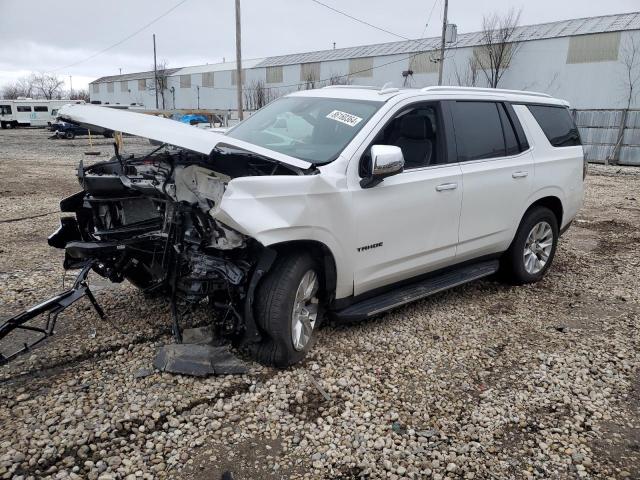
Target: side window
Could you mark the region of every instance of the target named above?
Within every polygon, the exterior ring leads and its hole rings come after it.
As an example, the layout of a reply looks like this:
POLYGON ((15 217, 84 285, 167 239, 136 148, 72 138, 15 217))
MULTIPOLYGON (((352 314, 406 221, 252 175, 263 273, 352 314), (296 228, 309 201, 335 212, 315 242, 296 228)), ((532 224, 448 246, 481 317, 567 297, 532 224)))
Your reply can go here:
POLYGON ((21 105, 23 106, 16 106, 17 112, 30 112, 32 111, 32 107, 30 106, 25 106, 21 105))
POLYGON ((48 112, 48 107, 46 106, 34 106, 33 108, 35 112, 48 112))
MULTIPOLYGON (((402 150, 405 163, 405 170, 420 168, 445 162, 442 152, 440 128, 440 116, 437 105, 433 103, 421 103, 403 109, 390 120, 375 138, 371 145, 381 144, 398 146, 402 150)), ((365 176, 369 161, 369 151, 363 157, 366 161, 361 162, 360 176, 365 176)))
POLYGON ((0 105, 0 115, 8 115, 12 114, 12 110, 11 105, 0 105))
POLYGON ((567 108, 559 106, 528 105, 528 108, 542 129, 549 142, 555 147, 577 146, 581 145, 581 142, 578 130, 567 108))
POLYGON ((492 102, 470 101, 455 101, 452 106, 453 118, 459 161, 467 161, 505 156, 506 150, 498 104, 492 102))
POLYGON ((504 136, 506 151, 507 156, 515 155, 522 151, 518 141, 514 127, 509 117, 506 112, 504 104, 499 104, 498 108, 502 125, 504 136))

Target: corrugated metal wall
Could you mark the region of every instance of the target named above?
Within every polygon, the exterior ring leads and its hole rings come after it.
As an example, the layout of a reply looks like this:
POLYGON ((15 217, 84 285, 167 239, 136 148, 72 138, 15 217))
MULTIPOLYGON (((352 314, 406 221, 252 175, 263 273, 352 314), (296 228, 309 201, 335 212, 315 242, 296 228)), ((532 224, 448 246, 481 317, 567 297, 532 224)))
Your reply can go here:
MULTIPOLYGON (((578 110, 574 111, 575 120, 580 132, 588 162, 604 163, 613 153, 618 137, 623 116, 623 110, 597 110, 578 110)), ((620 149, 618 163, 622 165, 629 165, 640 166, 640 110, 630 110, 627 116, 626 123, 620 149)))

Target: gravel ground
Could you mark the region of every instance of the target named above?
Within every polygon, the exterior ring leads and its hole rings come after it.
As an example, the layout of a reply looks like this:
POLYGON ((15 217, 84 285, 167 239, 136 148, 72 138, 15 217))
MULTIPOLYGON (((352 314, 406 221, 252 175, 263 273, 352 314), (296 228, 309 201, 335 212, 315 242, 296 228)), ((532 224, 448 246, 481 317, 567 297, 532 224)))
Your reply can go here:
MULTIPOLYGON (((540 284, 513 288, 488 280, 457 288, 365 323, 327 326, 318 332, 316 346, 306 361, 283 372, 255 365, 247 375, 198 379, 153 372, 150 367, 156 347, 168 341, 169 307, 162 299, 147 298, 128 285, 109 286, 94 279, 97 296, 110 318, 102 323, 84 300, 65 312, 55 337, 28 355, 0 369, 0 478, 163 478, 218 479, 226 469, 237 479, 340 478, 640 478, 640 332, 640 171, 627 168, 591 166, 585 205, 576 223, 562 239, 552 270, 540 284)), ((85 139, 51 141, 43 130, 9 130, 0 132, 0 317, 21 309, 62 289, 61 252, 47 247, 46 236, 58 225, 58 199, 78 190, 73 171, 88 149, 110 155, 109 142, 101 138, 91 149, 85 139)), ((142 147, 143 143, 129 139, 126 144, 142 147)))

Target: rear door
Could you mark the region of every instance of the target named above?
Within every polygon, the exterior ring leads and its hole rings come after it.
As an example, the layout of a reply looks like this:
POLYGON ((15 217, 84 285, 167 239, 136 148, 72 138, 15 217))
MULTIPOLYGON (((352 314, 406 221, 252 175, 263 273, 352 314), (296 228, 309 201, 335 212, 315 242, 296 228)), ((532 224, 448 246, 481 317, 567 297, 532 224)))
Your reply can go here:
POLYGON ((520 222, 520 218, 531 191, 534 172, 533 158, 520 124, 511 106, 503 102, 485 101, 456 101, 450 103, 454 126, 458 158, 462 172, 463 196, 461 212, 457 261, 462 261, 506 250, 520 222))

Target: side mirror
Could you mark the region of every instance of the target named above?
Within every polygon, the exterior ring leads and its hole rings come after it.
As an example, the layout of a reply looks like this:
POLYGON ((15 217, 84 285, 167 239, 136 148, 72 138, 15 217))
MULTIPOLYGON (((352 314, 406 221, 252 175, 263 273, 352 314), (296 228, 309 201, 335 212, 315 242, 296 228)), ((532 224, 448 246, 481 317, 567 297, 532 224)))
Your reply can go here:
POLYGON ((370 153, 370 162, 369 175, 361 180, 360 184, 362 188, 370 188, 375 186, 382 182, 385 178, 402 172, 404 168, 404 160, 402 151, 400 147, 391 145, 372 145, 370 153))

